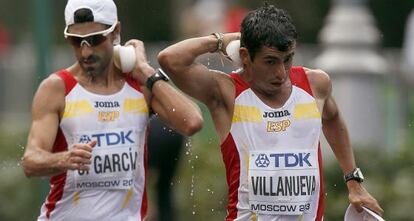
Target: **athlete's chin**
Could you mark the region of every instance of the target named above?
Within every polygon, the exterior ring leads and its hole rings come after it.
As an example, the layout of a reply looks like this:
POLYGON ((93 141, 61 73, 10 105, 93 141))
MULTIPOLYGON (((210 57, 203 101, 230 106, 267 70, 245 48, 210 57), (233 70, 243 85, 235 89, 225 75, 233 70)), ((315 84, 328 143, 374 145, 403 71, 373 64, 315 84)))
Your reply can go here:
POLYGON ((266 93, 270 95, 274 95, 275 94, 280 93, 280 92, 282 89, 282 85, 273 85, 270 87, 266 89, 268 90, 265 90, 266 93))
POLYGON ((90 76, 95 77, 100 75, 102 71, 100 70, 102 69, 97 66, 99 65, 87 65, 83 64, 85 65, 81 65, 81 67, 86 74, 90 76))
POLYGON ((95 77, 100 75, 100 73, 96 68, 88 67, 86 68, 82 68, 83 70, 88 76, 95 77))

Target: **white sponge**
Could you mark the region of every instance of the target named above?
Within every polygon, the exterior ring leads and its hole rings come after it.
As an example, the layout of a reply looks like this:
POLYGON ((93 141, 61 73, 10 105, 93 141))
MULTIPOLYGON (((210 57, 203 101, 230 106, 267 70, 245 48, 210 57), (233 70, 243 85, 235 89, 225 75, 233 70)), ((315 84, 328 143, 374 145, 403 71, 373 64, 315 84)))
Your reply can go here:
POLYGON ((229 57, 232 61, 237 67, 242 67, 242 63, 240 57, 239 51, 240 47, 240 40, 234 40, 229 43, 226 48, 226 52, 229 57))
POLYGON ((132 45, 126 46, 125 46, 118 45, 114 46, 114 63, 116 67, 120 69, 124 73, 128 73, 132 71, 135 67, 136 60, 136 56, 134 47, 132 45))

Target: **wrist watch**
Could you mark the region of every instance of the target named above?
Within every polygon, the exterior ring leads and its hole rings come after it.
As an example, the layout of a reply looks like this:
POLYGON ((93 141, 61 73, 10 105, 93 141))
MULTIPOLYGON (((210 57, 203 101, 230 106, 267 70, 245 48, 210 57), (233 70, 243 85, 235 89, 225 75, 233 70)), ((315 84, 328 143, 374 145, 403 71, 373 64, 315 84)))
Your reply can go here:
POLYGON ((148 78, 146 82, 146 86, 151 92, 153 86, 156 81, 161 80, 168 82, 169 80, 169 78, 164 71, 161 70, 163 69, 158 68, 155 73, 148 78))
POLYGON ((364 181, 364 177, 362 173, 360 168, 356 168, 354 169, 348 174, 344 176, 345 183, 346 182, 347 182, 351 180, 354 180, 358 182, 359 183, 363 182, 364 181))

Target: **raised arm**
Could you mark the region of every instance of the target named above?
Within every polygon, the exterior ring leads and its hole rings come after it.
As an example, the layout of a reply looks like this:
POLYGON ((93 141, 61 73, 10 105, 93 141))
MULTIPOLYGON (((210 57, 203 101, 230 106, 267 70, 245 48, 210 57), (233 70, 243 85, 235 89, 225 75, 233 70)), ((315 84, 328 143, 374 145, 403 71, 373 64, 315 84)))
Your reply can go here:
POLYGON ((135 46, 137 58, 137 65, 132 75, 143 85, 143 91, 147 101, 152 108, 166 124, 180 133, 188 136, 192 135, 202 128, 203 121, 201 112, 197 105, 188 98, 174 88, 167 82, 160 80, 155 82, 152 87, 151 92, 146 86, 147 79, 156 72, 148 63, 146 58, 144 45, 142 41, 136 40, 131 40, 126 43, 135 46))
MULTIPOLYGON (((220 76, 219 72, 214 70, 210 70, 205 66, 194 61, 200 55, 212 52, 216 52, 218 48, 218 38, 213 35, 184 40, 165 49, 159 53, 158 60, 162 68, 166 71, 177 86, 186 93, 199 100, 208 106, 211 106, 214 101, 221 100, 221 87, 219 78, 224 76, 220 76)), ((223 40, 223 49, 226 42, 229 42, 230 40, 239 38, 239 33, 225 34, 223 40)))
POLYGON ((25 174, 30 177, 35 176, 45 177, 55 175, 64 172, 69 169, 76 170, 88 170, 90 162, 92 148, 95 144, 95 141, 87 144, 83 144, 75 145, 71 151, 65 151, 52 154, 52 150, 58 130, 60 116, 64 110, 65 92, 65 87, 63 81, 56 76, 52 75, 42 82, 34 97, 32 107, 32 122, 22 162, 25 174))
MULTIPOLYGON (((332 95, 332 85, 329 76, 324 72, 320 70, 313 70, 307 69, 306 71, 315 97, 322 106, 322 120, 323 132, 337 159, 344 174, 350 173, 356 166, 348 132, 345 122, 341 114, 333 96, 332 95)), ((361 206, 363 205, 373 210, 382 216, 383 211, 376 200, 371 196, 361 184, 354 180, 347 181, 347 185, 349 194, 349 200, 356 208, 360 213, 363 210, 361 206)))
POLYGON ((235 89, 232 81, 230 77, 222 72, 208 69, 206 66, 195 62, 196 58, 203 54, 214 52, 223 52, 229 41, 240 39, 240 33, 228 33, 223 35, 221 40, 213 35, 195 38, 187 39, 170 46, 159 53, 158 60, 161 66, 169 75, 177 87, 191 96, 204 103, 209 109, 221 140, 225 139, 228 133, 230 127, 232 114, 232 107, 234 99, 235 89), (220 45, 222 50, 217 50, 220 45))

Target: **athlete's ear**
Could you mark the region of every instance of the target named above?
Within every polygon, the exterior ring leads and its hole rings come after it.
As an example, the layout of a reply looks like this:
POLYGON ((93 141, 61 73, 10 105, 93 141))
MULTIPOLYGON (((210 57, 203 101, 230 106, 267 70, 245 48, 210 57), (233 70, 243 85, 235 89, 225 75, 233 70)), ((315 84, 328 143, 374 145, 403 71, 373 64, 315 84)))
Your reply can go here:
POLYGON ((248 64, 251 60, 250 59, 250 55, 247 49, 248 48, 242 47, 240 47, 239 52, 240 53, 240 57, 243 67, 248 64))
POLYGON ((121 31, 121 23, 118 21, 116 26, 113 32, 112 31, 113 41, 113 45, 117 45, 121 43, 121 35, 120 37, 121 31))

